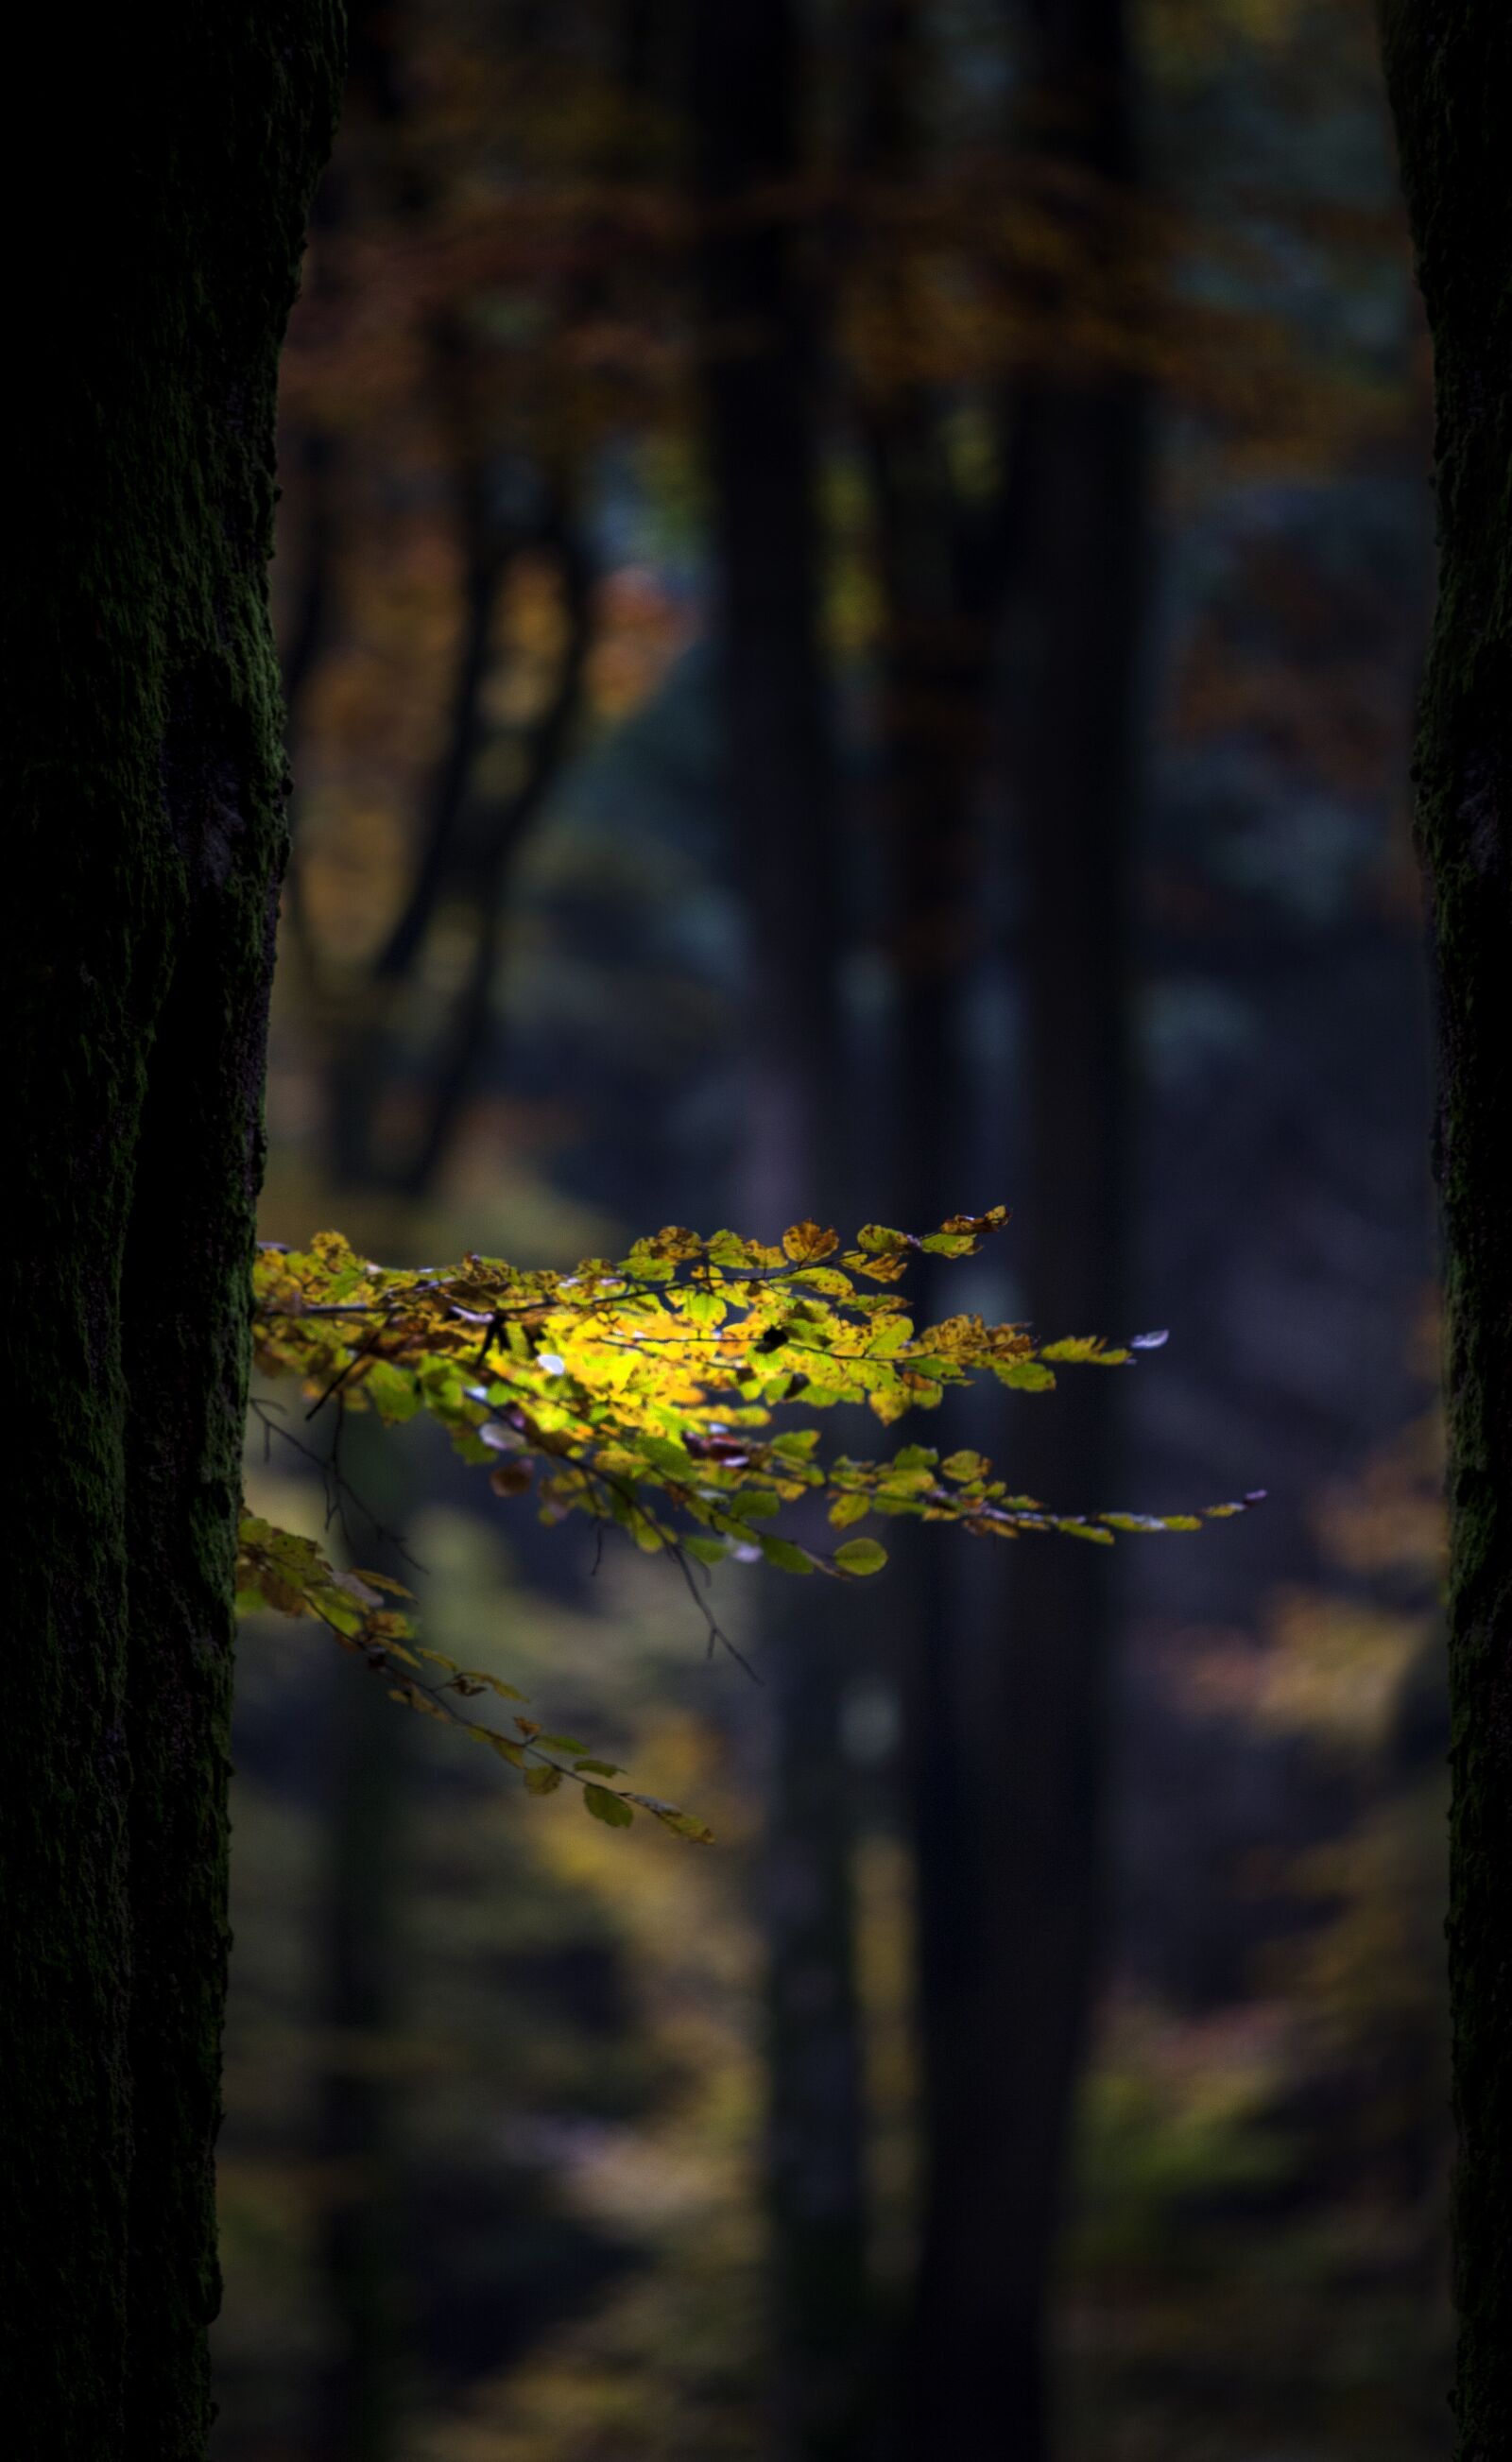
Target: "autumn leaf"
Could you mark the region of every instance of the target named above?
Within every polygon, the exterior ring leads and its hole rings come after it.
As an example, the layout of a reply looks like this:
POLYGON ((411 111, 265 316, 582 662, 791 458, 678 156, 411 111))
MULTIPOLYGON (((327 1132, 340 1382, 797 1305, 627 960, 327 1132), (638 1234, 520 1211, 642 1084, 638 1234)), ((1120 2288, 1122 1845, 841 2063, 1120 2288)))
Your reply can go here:
POLYGON ((813 1220, 805 1220, 788 1228, 783 1235, 782 1246, 788 1258, 797 1263, 816 1263, 835 1251, 839 1244, 837 1235, 832 1230, 822 1228, 813 1220))

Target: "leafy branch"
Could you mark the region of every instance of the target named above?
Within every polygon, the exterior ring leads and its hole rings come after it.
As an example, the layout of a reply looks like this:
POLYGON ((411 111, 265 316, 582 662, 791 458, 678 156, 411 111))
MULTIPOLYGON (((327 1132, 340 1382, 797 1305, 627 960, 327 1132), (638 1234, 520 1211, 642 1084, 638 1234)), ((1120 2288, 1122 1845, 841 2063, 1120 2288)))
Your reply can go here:
MULTIPOLYGON (((867 1224, 851 1248, 810 1220, 792 1225, 778 1245, 673 1226, 637 1242, 622 1262, 589 1259, 568 1274, 471 1256, 447 1270, 392 1270, 361 1260, 338 1233, 318 1234, 306 1253, 265 1247, 253 1273, 257 1360, 265 1373, 299 1378, 314 1418, 327 1409, 372 1409, 391 1424, 428 1411, 501 1497, 534 1492, 545 1522, 578 1512, 677 1562, 707 1620, 710 1643, 731 1647, 698 1590, 692 1570, 729 1559, 849 1581, 871 1576, 888 1560, 878 1539, 858 1533, 821 1550, 777 1528, 786 1508, 817 1498, 837 1533, 875 1516, 951 1523, 974 1536, 1012 1539, 1053 1532, 1106 1545, 1124 1533, 1192 1530, 1249 1509, 1263 1491, 1192 1514, 1063 1513, 1009 1489, 981 1452, 909 1445, 883 1458, 824 1458, 814 1424, 774 1428, 775 1412, 863 1404, 885 1425, 983 1373, 1020 1393, 1050 1392, 1061 1370, 1126 1368, 1165 1335, 1141 1335, 1121 1349, 1090 1335, 1036 1343, 1027 1328, 962 1314, 918 1328, 896 1287, 916 1256, 970 1257, 1007 1220, 1002 1208, 952 1219, 923 1237, 867 1224)), ((382 1603, 378 1576, 335 1574, 316 1547, 252 1520, 244 1524, 245 1601, 315 1614, 384 1674, 397 1699, 471 1729, 544 1793, 577 1778, 591 1811, 622 1826, 637 1803, 687 1838, 708 1834, 677 1807, 596 1782, 620 1773, 586 1758, 561 1762, 529 1719, 504 1737, 458 1711, 454 1702, 485 1688, 515 1700, 513 1689, 420 1649, 408 1617, 382 1603), (441 1682, 397 1672, 399 1667, 441 1666, 441 1682)))
POLYGON ((538 1722, 516 1713, 511 1736, 469 1715, 457 1704, 488 1693, 511 1704, 528 1698, 518 1689, 486 1671, 464 1669, 450 1657, 420 1643, 412 1616, 385 1600, 411 1598, 406 1587, 376 1571, 336 1572, 315 1542, 278 1529, 259 1517, 244 1516, 239 1528, 236 1604, 239 1614, 271 1610, 318 1620, 378 1677, 387 1679, 390 1697, 403 1706, 462 1729, 523 1773, 526 1786, 534 1796, 555 1792, 566 1781, 579 1785, 589 1813, 614 1826, 628 1826, 639 1805, 679 1837, 708 1844, 713 1834, 700 1819, 662 1800, 602 1782, 624 1775, 618 1766, 593 1756, 579 1739, 545 1731, 538 1722))

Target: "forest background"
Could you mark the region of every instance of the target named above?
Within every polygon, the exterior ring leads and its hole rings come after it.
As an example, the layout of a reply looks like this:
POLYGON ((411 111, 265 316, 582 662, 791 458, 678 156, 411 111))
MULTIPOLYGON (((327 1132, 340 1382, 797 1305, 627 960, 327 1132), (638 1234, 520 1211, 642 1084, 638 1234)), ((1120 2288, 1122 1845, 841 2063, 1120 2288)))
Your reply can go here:
MULTIPOLYGON (((949 1433, 1056 1504, 1163 1510, 1265 1485, 1266 1510, 1217 1530, 1101 1549, 915 1538, 864 1592, 724 1572, 719 1606, 763 1681, 704 1653, 698 1611, 663 1565, 537 1527, 528 1497, 480 1500, 439 1447, 341 1431, 352 1555, 415 1582, 429 1633, 713 1822, 712 1851, 611 1831, 503 1785, 295 1628, 248 1627, 241 1659, 217 2451, 224 2462, 611 2462, 1056 2451, 1079 2462, 1406 2462, 1448 2448, 1437 1472, 1419 901, 1406 833, 1407 733, 1431 578, 1427 376, 1367 0, 666 5, 406 1, 355 11, 352 76, 284 369, 278 601, 296 804, 271 1050, 265 1237, 298 1242, 328 1221, 396 1263, 478 1250, 561 1264, 662 1221, 904 1220, 1008 1200, 1014 1223, 940 1299, 1057 1331, 1172 1329, 1136 1371, 948 1412, 949 1433)), ((254 1509, 319 1532, 331 1479, 260 1423, 248 1476, 254 1509)))

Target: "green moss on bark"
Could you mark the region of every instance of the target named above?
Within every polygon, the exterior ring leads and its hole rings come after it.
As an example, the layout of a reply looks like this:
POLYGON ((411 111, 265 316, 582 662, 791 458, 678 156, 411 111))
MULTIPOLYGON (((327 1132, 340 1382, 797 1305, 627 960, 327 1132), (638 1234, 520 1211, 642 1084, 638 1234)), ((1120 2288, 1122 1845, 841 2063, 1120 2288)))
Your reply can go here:
POLYGON ((1440 570, 1437 603, 1420 712, 1415 766, 1417 835, 1431 897, 1439 1055, 1435 1155, 1444 1224, 1451 1564, 1447 1631, 1452 1711, 1451 1904, 1448 1932, 1458 2152, 1454 2209, 1456 2295, 1459 2322, 1456 2404, 1458 2462, 1493 2462, 1512 2451, 1512 1217, 1504 1176, 1512 1144, 1512 188, 1504 153, 1512 105, 1512 18, 1503 0, 1461 0, 1452 11, 1422 0, 1391 0, 1383 10, 1383 46, 1419 274, 1434 341, 1440 570))
POLYGON ((248 1361, 248 1299, 273 910, 284 853, 283 757, 266 601, 274 378, 311 191, 334 122, 341 18, 335 0, 262 0, 206 12, 181 2, 93 31, 54 11, 15 41, 11 231, 21 236, 15 335, 25 353, 6 584, 6 736, 12 854, 4 980, 15 1136, 6 1208, 5 1381, 22 1458, 8 1485, 9 1689, 0 1732, 0 1848, 7 1895, 0 1982, 0 2318, 8 2435, 18 2451, 76 2462, 136 2453, 180 2462, 202 2454, 210 2413, 204 2332, 216 2304, 212 2176, 225 1963, 226 1745, 231 1662, 231 1574, 248 1361))

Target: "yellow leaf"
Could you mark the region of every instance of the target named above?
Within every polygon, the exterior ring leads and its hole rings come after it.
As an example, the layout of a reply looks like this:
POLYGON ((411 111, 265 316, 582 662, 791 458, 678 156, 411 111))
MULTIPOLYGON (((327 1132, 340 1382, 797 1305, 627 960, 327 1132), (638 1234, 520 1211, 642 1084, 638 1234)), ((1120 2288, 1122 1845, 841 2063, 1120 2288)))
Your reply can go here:
POLYGON ((837 1235, 832 1230, 823 1228, 814 1221, 806 1220, 789 1227, 783 1235, 782 1245, 788 1257, 797 1263, 816 1263, 832 1253, 839 1246, 837 1235))

